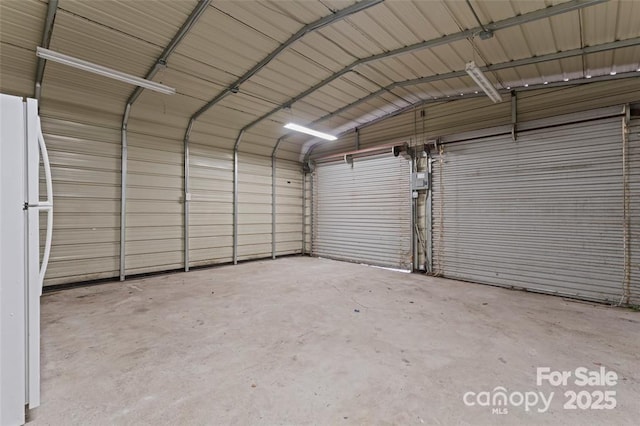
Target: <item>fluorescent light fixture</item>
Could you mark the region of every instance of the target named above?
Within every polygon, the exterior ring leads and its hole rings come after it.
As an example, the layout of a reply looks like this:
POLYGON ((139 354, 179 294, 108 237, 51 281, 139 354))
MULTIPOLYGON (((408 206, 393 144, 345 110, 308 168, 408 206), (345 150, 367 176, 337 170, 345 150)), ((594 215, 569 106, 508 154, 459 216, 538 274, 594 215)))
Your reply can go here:
POLYGON ((466 64, 465 70, 469 75, 487 95, 494 103, 501 102, 502 98, 498 92, 488 79, 484 73, 476 66, 475 62, 472 61, 466 64))
POLYGON ((611 75, 613 76, 617 74, 617 72, 615 71, 611 71, 610 74, 611 75))
POLYGON ((175 94, 175 89, 165 85, 141 78, 86 61, 40 47, 37 47, 36 55, 41 58, 79 69, 97 74, 106 77, 145 88, 165 94, 175 94))
POLYGON ((326 133, 321 132, 299 125, 292 123, 287 123, 284 127, 288 129, 300 132, 321 138, 326 140, 333 141, 337 140, 337 137, 326 133))

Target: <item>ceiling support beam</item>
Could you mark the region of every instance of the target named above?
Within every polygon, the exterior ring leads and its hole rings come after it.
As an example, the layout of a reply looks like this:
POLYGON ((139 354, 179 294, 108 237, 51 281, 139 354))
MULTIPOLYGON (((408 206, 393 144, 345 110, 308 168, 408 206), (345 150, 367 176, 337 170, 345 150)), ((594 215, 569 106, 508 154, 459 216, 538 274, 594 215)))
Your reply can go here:
MULTIPOLYGON (((126 256, 125 250, 126 236, 126 197, 127 175, 127 130, 131 107, 138 98, 144 89, 138 85, 133 91, 129 97, 125 106, 121 129, 121 140, 122 144, 121 159, 121 207, 120 230, 120 280, 124 281, 126 272, 125 262, 126 256)), ((194 9, 177 32, 147 73, 145 78, 150 81, 160 70, 165 68, 169 57, 208 7, 212 0, 200 0, 194 9)), ((184 210, 185 214, 184 236, 185 240, 185 271, 188 271, 188 252, 189 248, 188 239, 188 207, 190 195, 188 189, 189 182, 188 175, 188 146, 185 145, 185 190, 184 194, 185 204, 184 210)))
POLYGON ((251 78, 280 54, 294 43, 306 35, 363 10, 367 9, 384 1, 385 0, 363 0, 354 4, 331 15, 326 16, 316 21, 304 26, 262 60, 253 66, 253 67, 196 112, 190 119, 195 120, 201 115, 209 109, 214 106, 229 94, 238 92, 240 85, 244 83, 251 78))
MULTIPOLYGON (((597 45, 544 55, 516 60, 480 67, 483 72, 490 72, 546 62, 612 50, 628 47, 640 46, 640 37, 635 38, 597 45)), ((460 70, 431 76, 402 81, 393 83, 349 104, 338 109, 306 125, 311 127, 325 120, 335 117, 360 104, 367 102, 380 96, 396 88, 416 85, 468 76, 464 70, 460 70)), ((283 136, 286 138, 294 134, 291 132, 283 136)))
MULTIPOLYGON (((45 21, 42 39, 40 46, 47 49, 49 48, 56 12, 57 12, 58 0, 49 0, 45 21)), ((35 81, 34 95, 37 100, 40 100, 41 94, 41 88, 44 75, 44 69, 46 60, 38 57, 35 81)))
POLYGON ((572 0, 560 4, 509 18, 481 27, 470 29, 386 52, 359 59, 296 96, 246 125, 242 130, 246 131, 286 107, 291 107, 293 104, 351 71, 358 66, 407 53, 443 45, 473 37, 485 31, 493 32, 561 14, 606 2, 607 0, 572 0))
MULTIPOLYGON (((620 73, 613 75, 605 75, 588 79, 585 78, 568 81, 551 82, 548 84, 541 84, 525 87, 512 88, 510 91, 506 90, 499 90, 499 92, 506 95, 512 92, 518 93, 534 90, 573 86, 592 83, 630 78, 637 79, 639 74, 637 71, 633 72, 620 73)), ((422 100, 392 112, 376 118, 368 122, 359 124, 356 126, 360 130, 418 107, 431 104, 449 102, 470 98, 485 97, 484 93, 478 94, 471 94, 463 98, 441 99, 432 99, 422 100)), ((314 149, 321 144, 326 144, 328 141, 322 141, 315 138, 307 142, 316 141, 310 145, 303 157, 305 163, 308 161, 314 149)), ((354 131, 355 127, 339 133, 337 142, 350 133, 354 131)))

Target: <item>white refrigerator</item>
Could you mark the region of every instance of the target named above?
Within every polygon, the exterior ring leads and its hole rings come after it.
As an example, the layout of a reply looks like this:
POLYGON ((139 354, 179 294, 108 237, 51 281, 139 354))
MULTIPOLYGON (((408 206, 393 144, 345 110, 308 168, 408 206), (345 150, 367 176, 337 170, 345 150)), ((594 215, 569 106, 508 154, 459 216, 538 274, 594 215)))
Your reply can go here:
POLYGON ((51 245, 53 217, 52 184, 49 161, 41 130, 37 100, 0 94, 0 356, 0 426, 24 424, 26 410, 40 405, 40 298, 51 245), (46 229, 43 236, 44 248, 41 254, 40 239, 40 214, 46 215, 46 229), (40 193, 40 170, 42 166, 44 171, 44 186, 47 191, 43 200, 40 193))

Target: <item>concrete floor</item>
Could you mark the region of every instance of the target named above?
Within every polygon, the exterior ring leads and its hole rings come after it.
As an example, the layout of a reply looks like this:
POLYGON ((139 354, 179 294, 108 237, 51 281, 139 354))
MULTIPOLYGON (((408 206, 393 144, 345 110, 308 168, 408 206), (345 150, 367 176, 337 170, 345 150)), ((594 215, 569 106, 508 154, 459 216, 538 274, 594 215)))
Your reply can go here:
POLYGON ((94 424, 309 424, 332 425, 369 424, 636 424, 640 410, 640 313, 546 296, 320 259, 296 257, 160 276, 50 293, 42 297, 42 405, 31 414, 31 425, 94 424), (549 411, 542 413, 509 405, 507 414, 492 414, 489 406, 465 406, 462 396, 467 392, 492 391, 500 385, 510 392, 555 392, 549 411), (549 367, 554 370, 573 370, 582 366, 595 370, 603 366, 618 373, 617 386, 591 388, 536 386, 536 367, 549 367), (563 410, 565 389, 616 390, 617 407, 612 410, 563 410))

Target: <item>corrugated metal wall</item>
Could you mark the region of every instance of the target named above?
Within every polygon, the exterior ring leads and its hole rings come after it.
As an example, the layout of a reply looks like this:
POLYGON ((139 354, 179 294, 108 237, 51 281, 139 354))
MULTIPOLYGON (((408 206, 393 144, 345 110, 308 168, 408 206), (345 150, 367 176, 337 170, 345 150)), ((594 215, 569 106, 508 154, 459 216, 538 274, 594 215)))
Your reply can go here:
POLYGON ((19 2, 0 1, 0 13, 2 17, 2 23, 0 27, 0 61, 1 67, 0 92, 17 96, 33 96, 34 84, 34 75, 37 65, 37 59, 32 50, 40 43, 42 36, 42 23, 45 18, 47 10, 47 4, 41 1, 29 0, 23 0, 19 2), (25 69, 31 71, 26 74, 25 69))
MULTIPOLYGON (((44 284, 51 285, 113 277, 118 276, 120 235, 120 129, 122 104, 119 99, 130 90, 129 85, 109 80, 97 85, 98 76, 50 62, 45 68, 44 77, 47 84, 43 86, 40 112, 43 122, 43 131, 52 162, 52 176, 54 183, 54 226, 51 257, 44 284)), ((56 49, 56 44, 73 38, 74 26, 87 25, 92 28, 91 24, 64 13, 58 16, 60 27, 52 41, 52 48, 56 49)), ((74 48, 81 49, 93 41, 89 39, 74 40, 74 48)), ((43 222, 41 232, 45 229, 43 222)))
POLYGON ((272 169, 270 157, 252 155, 241 152, 238 158, 238 174, 239 178, 238 193, 238 261, 267 257, 271 255, 272 222, 271 217, 271 175, 272 169))
POLYGON ((452 102, 440 103, 419 107, 389 119, 381 121, 371 126, 363 127, 360 131, 360 148, 365 148, 404 139, 414 138, 418 135, 423 138, 427 138, 482 128, 492 127, 511 123, 511 107, 508 101, 496 104, 492 103, 487 97, 480 97, 452 102))
POLYGON ((336 142, 331 142, 323 141, 314 146, 311 158, 331 155, 354 150, 356 149, 356 141, 355 132, 349 132, 348 134, 340 138, 336 142))
MULTIPOLYGON (((43 126, 52 158, 56 207, 55 229, 51 262, 47 277, 47 285, 51 285, 118 276, 120 233, 120 140, 119 117, 115 112, 87 111, 62 103, 43 110, 43 126)), ((131 120, 128 134, 126 246, 126 275, 184 268, 184 160, 183 143, 177 136, 181 130, 176 123, 157 124, 148 121, 142 103, 131 120)), ((232 262, 233 232, 233 151, 219 148, 217 137, 198 134, 197 140, 190 143, 191 206, 190 219, 190 267, 232 262)), ((270 257, 272 232, 271 211, 271 157, 241 153, 239 160, 239 224, 238 259, 243 260, 270 257)), ((279 159, 276 164, 276 255, 300 253, 302 249, 302 171, 300 163, 279 159)))
MULTIPOLYGON (((44 285, 49 285, 93 279, 117 277, 119 269, 120 209, 120 132, 116 129, 93 124, 75 122, 57 118, 55 109, 43 108, 41 112, 43 132, 47 143, 52 171, 55 206, 55 214, 51 256, 44 285)), ((41 232, 44 236, 46 225, 43 217, 41 232)), ((45 191, 43 176, 41 182, 41 192, 45 191)))
POLYGON ((518 121, 527 121, 552 117, 559 115, 592 110, 598 108, 635 102, 640 99, 640 84, 637 77, 627 79, 600 82, 573 87, 569 86, 547 89, 542 89, 527 91, 518 94, 518 121))
POLYGON ((374 265, 405 269, 411 269, 412 256, 411 245, 412 241, 411 216, 410 162, 400 157, 389 154, 355 158, 352 165, 341 162, 319 163, 314 173, 313 244, 313 255, 323 257, 359 262, 374 265))
POLYGON ((300 253, 302 252, 302 223, 303 219, 302 202, 302 168, 300 163, 282 160, 277 160, 276 165, 276 256, 300 253))
MULTIPOLYGON (((498 126, 511 124, 511 104, 505 95, 505 101, 494 105, 487 97, 467 98, 458 98, 450 101, 427 104, 377 122, 369 126, 363 125, 360 130, 360 147, 364 148, 401 141, 411 140, 417 143, 443 136, 498 126)), ((640 100, 640 85, 637 78, 629 78, 581 85, 518 91, 517 96, 517 118, 519 122, 596 109, 640 100)), ((350 132, 333 143, 322 142, 313 149, 311 158, 354 149, 354 133, 350 132)))
POLYGON ((631 244, 630 249, 630 282, 631 304, 640 305, 640 117, 635 117, 630 121, 629 130, 629 197, 630 216, 629 219, 631 244))
POLYGON ((621 299, 624 274, 623 243, 622 117, 611 118, 521 132, 515 142, 507 135, 490 137, 447 144, 434 166, 433 236, 435 272, 446 277, 616 303, 621 299))
POLYGON ((233 253, 233 152, 203 144, 191 142, 189 147, 190 155, 190 189, 192 196, 190 206, 190 217, 189 221, 190 237, 189 245, 190 255, 190 266, 197 266, 231 262, 233 253))
POLYGON ((178 269, 184 265, 183 224, 183 147, 181 141, 129 131, 128 134, 126 246, 126 275, 178 269))

